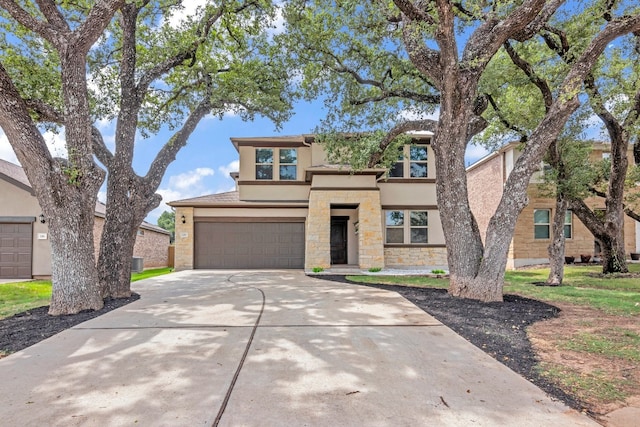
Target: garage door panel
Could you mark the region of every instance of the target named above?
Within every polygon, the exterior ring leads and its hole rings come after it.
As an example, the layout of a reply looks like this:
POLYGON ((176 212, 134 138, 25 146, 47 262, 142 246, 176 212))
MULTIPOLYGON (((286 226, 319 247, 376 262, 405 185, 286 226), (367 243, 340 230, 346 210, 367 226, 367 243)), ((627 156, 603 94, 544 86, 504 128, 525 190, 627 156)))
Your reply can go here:
POLYGON ((31 278, 32 256, 32 223, 23 224, 19 223, 0 223, 0 278, 31 278))
POLYGON ((235 223, 223 223, 195 222, 194 268, 304 268, 304 222, 289 223, 285 222, 235 223))

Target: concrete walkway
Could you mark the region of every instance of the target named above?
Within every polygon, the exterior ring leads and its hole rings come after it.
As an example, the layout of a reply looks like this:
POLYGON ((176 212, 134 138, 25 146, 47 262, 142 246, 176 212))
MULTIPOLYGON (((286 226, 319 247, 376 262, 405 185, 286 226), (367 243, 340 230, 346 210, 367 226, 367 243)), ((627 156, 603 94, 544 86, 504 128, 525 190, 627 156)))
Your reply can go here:
POLYGON ((300 271, 244 272, 216 271, 188 271, 136 282, 133 288, 143 296, 138 301, 77 326, 0 361, 0 423, 5 426, 355 426, 598 426, 592 420, 548 398, 542 391, 472 345, 397 294, 378 289, 334 283, 306 277, 300 271))

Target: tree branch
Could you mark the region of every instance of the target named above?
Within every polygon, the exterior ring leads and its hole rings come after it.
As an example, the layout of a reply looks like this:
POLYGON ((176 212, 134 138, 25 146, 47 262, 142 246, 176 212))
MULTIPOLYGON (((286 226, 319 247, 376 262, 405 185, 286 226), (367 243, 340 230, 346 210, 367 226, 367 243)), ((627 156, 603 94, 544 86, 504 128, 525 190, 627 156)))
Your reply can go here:
POLYGON ((419 21, 424 22, 430 24, 436 24, 432 17, 428 14, 429 10, 427 6, 431 2, 427 0, 426 3, 424 1, 418 0, 414 3, 409 0, 394 0, 394 4, 401 10, 403 14, 413 21, 419 21), (422 8, 426 9, 423 12, 422 8))
POLYGON ((87 52, 97 40, 111 20, 116 12, 125 4, 125 0, 99 0, 90 10, 84 22, 73 32, 73 36, 70 44, 77 50, 81 52, 87 52))
POLYGON ((102 164, 109 170, 111 169, 111 163, 114 157, 110 150, 107 148, 101 133, 95 126, 92 126, 92 148, 95 155, 102 164))
POLYGON ((64 17, 60 12, 54 2, 50 0, 35 0, 39 8, 49 23, 60 31, 67 33, 71 31, 64 17))
POLYGON ((514 64, 523 71, 530 81, 532 83, 539 89, 544 100, 545 112, 548 112, 553 102, 553 97, 552 92, 547 82, 538 76, 531 65, 521 57, 518 54, 508 41, 505 41, 504 46, 509 56, 514 64))
POLYGON ((58 44, 58 34, 52 26, 51 24, 37 19, 31 15, 21 7, 14 0, 0 0, 0 6, 4 9, 19 23, 30 30, 39 35, 51 43, 57 46, 58 44))
POLYGON ((372 168, 379 164, 385 151, 395 138, 405 133, 412 131, 426 131, 435 132, 437 127, 438 121, 434 120, 419 120, 415 121, 406 121, 398 124, 386 134, 379 144, 379 150, 372 155, 368 163, 368 167, 372 168))

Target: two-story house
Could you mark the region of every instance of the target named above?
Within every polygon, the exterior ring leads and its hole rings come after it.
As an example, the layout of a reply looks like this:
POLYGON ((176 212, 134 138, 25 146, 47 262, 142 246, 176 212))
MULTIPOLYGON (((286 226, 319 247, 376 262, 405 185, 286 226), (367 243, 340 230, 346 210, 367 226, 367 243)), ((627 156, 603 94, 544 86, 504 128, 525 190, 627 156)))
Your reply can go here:
MULTIPOLYGON (((507 268, 516 268, 529 265, 544 264, 549 262, 547 249, 553 235, 552 224, 555 207, 555 199, 547 196, 540 190, 539 184, 543 182, 542 172, 538 172, 533 175, 527 188, 528 204, 519 215, 509 250, 507 268)), ((484 238, 490 220, 503 194, 503 187, 520 154, 519 144, 515 143, 507 145, 483 158, 467 168, 467 175, 470 207, 476 218, 481 234, 484 238)), ((565 254, 579 261, 582 254, 596 258, 600 252, 599 244, 591 233, 572 212, 567 210, 563 227, 565 238, 565 254)), ((640 252, 640 224, 626 215, 624 221, 624 237, 627 256, 632 252, 640 252)), ((610 156, 610 144, 594 143, 590 155, 590 160, 594 162, 610 156)), ((605 208, 604 199, 593 197, 585 200, 588 206, 596 210, 605 208)), ((634 164, 631 148, 628 153, 629 165, 634 164)))
POLYGON ((353 171, 347 166, 330 164, 322 145, 311 135, 274 137, 232 138, 232 142, 239 154, 239 172, 231 174, 237 183, 235 191, 176 201, 169 203, 176 210, 175 269, 244 268, 328 268, 339 265, 347 265, 363 269, 417 267, 446 268, 446 248, 436 200, 435 163, 430 143, 431 133, 412 134, 413 141, 402 148, 396 164, 389 170, 376 168, 353 171))

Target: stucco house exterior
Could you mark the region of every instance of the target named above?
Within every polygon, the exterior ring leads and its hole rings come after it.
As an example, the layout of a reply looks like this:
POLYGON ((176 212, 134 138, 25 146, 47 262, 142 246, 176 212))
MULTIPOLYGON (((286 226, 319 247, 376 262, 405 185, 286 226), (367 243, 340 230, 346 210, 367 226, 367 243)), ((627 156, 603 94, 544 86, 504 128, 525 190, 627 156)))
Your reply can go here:
MULTIPOLYGON (((519 215, 511 244, 509 250, 507 267, 512 269, 529 265, 544 264, 549 262, 547 249, 552 237, 552 222, 555 206, 555 199, 542 195, 537 184, 542 182, 541 172, 537 172, 532 178, 527 190, 529 203, 519 215)), ((486 235, 488 224, 502 196, 503 187, 520 153, 519 144, 508 144, 497 151, 488 155, 467 168, 468 189, 471 208, 477 221, 482 237, 486 235)), ((566 256, 572 256, 579 261, 581 255, 599 256, 599 245, 592 234, 569 209, 566 216, 564 227, 566 256)), ((627 257, 632 252, 640 252, 640 224, 625 215, 624 235, 627 257)), ((590 154, 592 162, 607 156, 611 150, 609 144, 595 143, 590 154)), ((593 209, 605 209, 604 198, 591 198, 584 201, 593 209)), ((632 150, 629 150, 629 164, 633 164, 632 150)))
MULTIPOLYGON (((25 279, 51 277, 51 250, 48 238, 48 223, 41 210, 32 188, 22 167, 0 159, 0 279, 16 278, 25 279)), ((143 223, 139 229, 134 250, 134 256, 143 258, 144 267, 163 267, 168 265, 168 251, 170 232, 148 223, 143 223)), ((95 254, 99 253, 99 243, 105 216, 105 205, 98 202, 96 208, 94 230, 95 254)))
POLYGON ((170 202, 176 211, 175 252, 175 269, 240 268, 328 268, 345 265, 362 269, 420 267, 446 268, 446 248, 436 200, 435 163, 430 141, 431 133, 412 134, 413 142, 403 147, 396 164, 392 169, 366 169, 355 172, 346 166, 330 164, 322 145, 311 135, 244 138, 231 138, 232 142, 239 154, 239 171, 231 174, 236 184, 235 191, 170 202))

